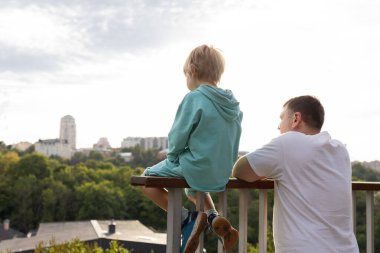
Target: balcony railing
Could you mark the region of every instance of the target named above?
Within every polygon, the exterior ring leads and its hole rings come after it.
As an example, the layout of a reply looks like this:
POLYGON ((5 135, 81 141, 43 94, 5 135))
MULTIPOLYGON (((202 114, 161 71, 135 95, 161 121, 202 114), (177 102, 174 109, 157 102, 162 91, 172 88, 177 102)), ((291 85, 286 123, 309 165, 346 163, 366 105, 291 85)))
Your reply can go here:
MULTIPOLYGON (((238 253, 247 253, 247 238, 249 191, 255 189, 259 189, 259 232, 258 245, 259 253, 267 253, 267 224, 268 218, 267 214, 268 206, 268 190, 273 189, 274 185, 273 181, 269 180, 258 181, 251 183, 246 182, 236 179, 230 179, 227 185, 227 189, 239 189, 239 234, 238 253)), ((182 188, 189 187, 184 179, 175 178, 149 177, 134 176, 130 179, 132 185, 151 187, 166 188, 169 194, 169 202, 167 216, 167 244, 166 253, 179 253, 181 237, 181 216, 180 216, 182 205, 182 188)), ((352 182, 353 216, 354 231, 356 231, 356 191, 366 191, 366 253, 374 253, 374 195, 376 191, 380 191, 380 182, 352 182)), ((227 211, 227 191, 219 193, 218 212, 226 217, 227 211)), ((204 194, 198 194, 198 203, 197 210, 203 210, 203 204, 204 194)), ((198 253, 203 252, 203 241, 201 238, 200 244, 197 250, 198 253)), ((218 253, 225 252, 222 246, 218 241, 218 253)))

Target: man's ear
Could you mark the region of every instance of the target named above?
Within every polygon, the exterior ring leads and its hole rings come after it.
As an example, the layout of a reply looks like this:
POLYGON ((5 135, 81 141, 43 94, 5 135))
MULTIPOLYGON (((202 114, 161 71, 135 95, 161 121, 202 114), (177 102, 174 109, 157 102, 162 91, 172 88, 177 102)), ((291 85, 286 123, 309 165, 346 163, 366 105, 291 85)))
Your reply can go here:
POLYGON ((292 128, 295 129, 300 127, 301 125, 302 120, 302 116, 300 112, 295 112, 292 119, 292 128))

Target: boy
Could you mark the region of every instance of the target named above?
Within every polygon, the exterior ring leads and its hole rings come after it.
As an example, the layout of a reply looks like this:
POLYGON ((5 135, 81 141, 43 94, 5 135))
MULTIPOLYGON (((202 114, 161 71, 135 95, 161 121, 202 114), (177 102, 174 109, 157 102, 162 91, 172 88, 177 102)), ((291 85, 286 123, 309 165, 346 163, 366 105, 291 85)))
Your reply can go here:
MULTIPOLYGON (((222 241, 225 249, 229 250, 235 245, 238 239, 238 231, 234 229, 226 218, 219 216, 208 192, 220 192, 225 190, 225 186, 231 174, 232 167, 237 158, 241 131, 242 113, 239 108, 239 104, 230 90, 223 90, 217 86, 224 71, 224 59, 220 51, 211 46, 203 45, 193 49, 186 61, 183 69, 187 82, 187 86, 190 91, 184 98, 178 108, 173 125, 169 133, 169 150, 165 160, 145 170, 143 175, 150 176, 180 177, 185 179, 191 188, 184 190, 190 201, 196 204, 195 195, 197 191, 207 192, 204 205, 206 212, 190 212, 182 207, 182 239, 181 252, 188 253, 194 252, 198 246, 200 233, 209 225, 222 241)), ((168 206, 167 193, 166 189, 142 187, 142 192, 159 206, 166 211, 168 206)))

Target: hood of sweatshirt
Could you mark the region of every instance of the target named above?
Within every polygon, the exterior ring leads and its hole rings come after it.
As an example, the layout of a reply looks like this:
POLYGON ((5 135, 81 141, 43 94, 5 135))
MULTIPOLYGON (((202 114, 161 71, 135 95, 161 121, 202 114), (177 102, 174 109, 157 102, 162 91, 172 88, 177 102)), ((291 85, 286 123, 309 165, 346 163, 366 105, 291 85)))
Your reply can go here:
POLYGON ((234 96, 231 90, 226 90, 216 87, 209 85, 202 84, 196 89, 210 99, 219 113, 223 116, 222 117, 229 121, 233 121, 238 119, 242 117, 242 113, 240 110, 239 103, 234 96))

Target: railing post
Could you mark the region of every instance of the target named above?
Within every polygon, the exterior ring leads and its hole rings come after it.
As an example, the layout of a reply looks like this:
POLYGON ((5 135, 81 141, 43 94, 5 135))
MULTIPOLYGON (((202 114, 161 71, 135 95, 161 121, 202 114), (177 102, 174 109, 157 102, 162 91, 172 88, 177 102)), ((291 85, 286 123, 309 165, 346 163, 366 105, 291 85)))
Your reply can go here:
POLYGON ((366 253, 374 253, 374 192, 372 191, 367 191, 366 194, 366 249, 367 247, 366 253))
MULTIPOLYGON (((224 191, 219 193, 218 196, 219 201, 218 206, 218 210, 219 214, 227 218, 227 189, 224 191)), ((223 244, 218 239, 218 253, 224 253, 226 252, 224 248, 223 249, 223 244)))
POLYGON ((352 209, 353 225, 353 229, 355 236, 356 234, 356 195, 355 191, 352 191, 352 209))
POLYGON ((259 253, 266 253, 267 251, 267 209, 268 197, 267 190, 261 190, 263 189, 259 190, 259 245, 258 247, 259 253))
POLYGON ((239 249, 238 253, 247 253, 247 238, 248 218, 248 213, 249 193, 249 189, 240 189, 239 192, 240 192, 239 197, 239 249))
POLYGON ((167 240, 166 253, 180 253, 181 237, 181 220, 182 198, 182 188, 168 188, 168 199, 167 222, 167 240))
MULTIPOLYGON (((200 192, 198 191, 196 195, 196 210, 199 211, 204 211, 204 206, 205 194, 204 192, 200 192)), ((198 253, 203 253, 204 243, 204 233, 203 231, 200 235, 199 239, 199 243, 198 247, 196 251, 198 253)))

